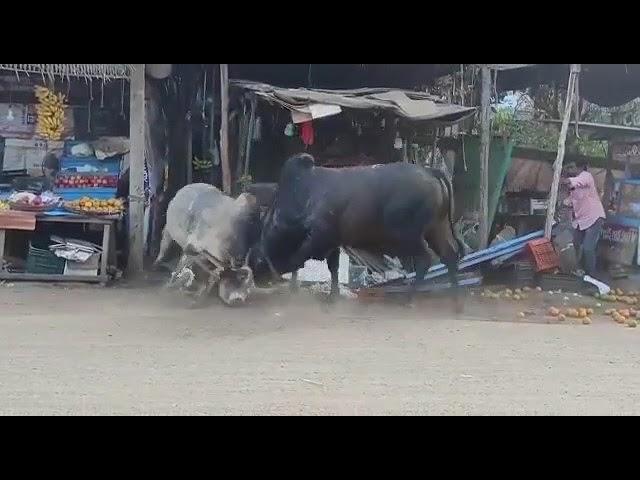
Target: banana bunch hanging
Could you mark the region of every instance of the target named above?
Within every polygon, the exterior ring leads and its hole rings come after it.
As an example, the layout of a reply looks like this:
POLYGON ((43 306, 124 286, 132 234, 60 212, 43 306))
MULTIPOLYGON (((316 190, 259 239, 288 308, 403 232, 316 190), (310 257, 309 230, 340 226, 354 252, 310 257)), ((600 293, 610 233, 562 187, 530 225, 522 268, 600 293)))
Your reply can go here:
POLYGON ((211 160, 207 160, 199 159, 198 157, 194 157, 193 162, 193 166, 196 171, 200 171, 207 170, 211 169, 213 167, 213 163, 211 160))
POLYGON ((38 116, 36 130, 38 135, 43 138, 51 140, 60 140, 64 132, 65 106, 65 97, 62 93, 57 94, 46 87, 38 86, 34 90, 39 103, 36 108, 38 116))

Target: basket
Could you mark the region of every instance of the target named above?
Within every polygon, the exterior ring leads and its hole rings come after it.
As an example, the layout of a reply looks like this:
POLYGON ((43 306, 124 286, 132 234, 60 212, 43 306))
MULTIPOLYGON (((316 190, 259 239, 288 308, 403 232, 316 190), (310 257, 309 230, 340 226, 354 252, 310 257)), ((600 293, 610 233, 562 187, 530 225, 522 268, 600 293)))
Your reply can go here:
POLYGON ((547 239, 541 239, 537 240, 533 240, 527 244, 532 256, 533 263, 534 263, 536 272, 541 272, 561 267, 560 266, 560 259, 553 246, 552 242, 547 239))
POLYGON ((64 274, 66 262, 66 260, 58 257, 47 249, 47 250, 35 247, 30 242, 26 268, 26 272, 30 274, 43 274, 60 275, 64 274))
POLYGON ((123 212, 119 211, 113 211, 109 213, 99 213, 91 211, 85 211, 78 209, 72 207, 67 204, 64 204, 63 207, 65 211, 78 215, 86 217, 103 218, 121 218, 123 212))

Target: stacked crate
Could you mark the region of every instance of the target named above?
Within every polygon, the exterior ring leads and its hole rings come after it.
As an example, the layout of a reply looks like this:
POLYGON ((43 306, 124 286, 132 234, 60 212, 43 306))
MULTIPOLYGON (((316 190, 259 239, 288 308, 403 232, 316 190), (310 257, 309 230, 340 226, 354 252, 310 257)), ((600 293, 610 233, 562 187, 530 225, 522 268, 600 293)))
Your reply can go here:
POLYGON ((73 201, 85 197, 102 200, 108 200, 116 197, 122 158, 121 156, 100 160, 96 156, 82 157, 70 155, 71 144, 67 144, 63 155, 60 160, 60 170, 55 181, 55 192, 65 201, 73 201))

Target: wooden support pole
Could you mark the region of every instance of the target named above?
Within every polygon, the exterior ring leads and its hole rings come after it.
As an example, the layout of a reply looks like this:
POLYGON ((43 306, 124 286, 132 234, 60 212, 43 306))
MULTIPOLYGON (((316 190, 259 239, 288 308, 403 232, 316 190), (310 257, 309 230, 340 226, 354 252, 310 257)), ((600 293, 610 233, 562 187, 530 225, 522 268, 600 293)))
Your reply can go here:
POLYGON ((220 141, 220 147, 221 163, 223 182, 223 192, 230 196, 232 192, 232 175, 229 154, 229 87, 228 64, 220 64, 221 90, 221 118, 220 141))
POLYGON ((145 64, 135 64, 131 78, 130 91, 130 179, 129 206, 129 242, 128 273, 131 278, 143 272, 144 240, 144 208, 145 204, 144 187, 145 155, 145 64))
POLYGON ((480 109, 481 131, 480 160, 480 202, 479 209, 480 213, 479 226, 479 249, 486 249, 488 245, 490 224, 489 226, 489 162, 491 139, 491 107, 490 103, 492 86, 491 75, 491 71, 489 67, 483 66, 481 70, 481 111, 480 109))
POLYGON ((249 174, 251 158, 252 148, 256 125, 257 119, 257 97, 253 93, 250 100, 250 117, 248 126, 244 165, 243 175, 248 176, 249 174))
POLYGON ((552 185, 549 198, 545 228, 545 238, 550 239, 555 219, 556 206, 558 197, 561 176, 565 154, 566 142, 572 111, 573 104, 576 94, 576 87, 577 81, 580 71, 580 64, 571 64, 571 67, 567 91, 564 114, 558 145, 557 156, 553 167, 554 173, 552 185))

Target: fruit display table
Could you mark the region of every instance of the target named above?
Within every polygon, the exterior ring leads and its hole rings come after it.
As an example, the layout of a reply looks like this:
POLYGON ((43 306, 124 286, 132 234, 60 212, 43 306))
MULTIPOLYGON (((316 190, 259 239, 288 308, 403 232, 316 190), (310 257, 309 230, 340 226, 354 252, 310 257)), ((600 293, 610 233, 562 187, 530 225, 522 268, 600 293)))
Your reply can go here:
POLYGON ((30 226, 28 215, 23 215, 6 223, 0 221, 0 280, 11 281, 38 281, 75 282, 98 283, 105 286, 109 280, 107 270, 110 260, 114 257, 115 247, 115 226, 120 217, 87 217, 76 215, 54 216, 43 214, 33 215, 35 223, 30 226), (34 231, 36 223, 97 225, 103 226, 102 245, 102 252, 99 272, 97 276, 83 275, 12 273, 3 270, 6 232, 11 230, 34 231))

